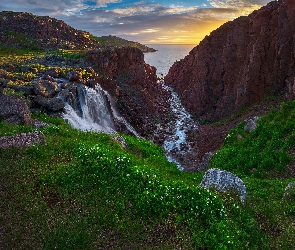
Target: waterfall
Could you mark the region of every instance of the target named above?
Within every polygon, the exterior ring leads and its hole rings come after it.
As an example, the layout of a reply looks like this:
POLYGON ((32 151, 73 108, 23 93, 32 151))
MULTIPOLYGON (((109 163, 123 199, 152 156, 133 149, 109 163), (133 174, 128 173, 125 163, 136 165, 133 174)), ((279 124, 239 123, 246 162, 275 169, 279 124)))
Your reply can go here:
POLYGON ((67 98, 62 97, 65 102, 65 111, 63 114, 63 118, 74 128, 84 131, 88 131, 103 132, 111 134, 116 132, 116 126, 114 121, 118 122, 124 125, 129 132, 138 137, 140 137, 135 130, 119 113, 115 107, 114 102, 110 95, 105 91, 98 85, 93 89, 82 85, 77 87, 77 96, 71 96, 67 98))
POLYGON ((165 85, 163 80, 161 81, 163 89, 164 89, 170 92, 171 96, 168 101, 170 105, 174 118, 172 122, 168 124, 172 133, 165 134, 165 139, 163 145, 164 150, 167 158, 170 162, 174 162, 177 166, 179 170, 183 170, 184 168, 181 163, 185 163, 185 157, 190 163, 188 164, 192 165, 191 159, 195 157, 195 153, 188 142, 187 143, 187 138, 186 133, 190 130, 197 130, 198 128, 188 112, 186 111, 176 93, 171 87, 165 85))

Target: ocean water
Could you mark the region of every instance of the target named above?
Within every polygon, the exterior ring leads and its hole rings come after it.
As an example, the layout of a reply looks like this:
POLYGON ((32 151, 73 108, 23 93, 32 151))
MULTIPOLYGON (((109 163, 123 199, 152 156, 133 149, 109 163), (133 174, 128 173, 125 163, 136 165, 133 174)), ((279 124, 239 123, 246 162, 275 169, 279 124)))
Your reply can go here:
POLYGON ((150 44, 148 46, 158 50, 157 52, 145 53, 144 56, 145 62, 157 68, 157 76, 160 77, 164 77, 168 72, 170 68, 173 64, 176 61, 184 58, 196 45, 189 45, 169 44, 150 44))

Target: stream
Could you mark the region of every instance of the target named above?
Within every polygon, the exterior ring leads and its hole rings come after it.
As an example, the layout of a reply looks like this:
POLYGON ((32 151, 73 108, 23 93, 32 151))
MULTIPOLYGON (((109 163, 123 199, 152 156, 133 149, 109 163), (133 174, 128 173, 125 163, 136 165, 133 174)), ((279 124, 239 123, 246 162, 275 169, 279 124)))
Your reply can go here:
MULTIPOLYGON (((116 104, 109 94, 98 85, 97 85, 95 89, 81 85, 75 87, 73 92, 72 90, 62 91, 60 97, 65 103, 65 111, 63 114, 63 118, 74 128, 84 131, 104 132, 110 134, 117 133, 116 128, 118 124, 131 134, 137 137, 142 138, 135 130, 120 114, 116 108, 116 104)), ((194 163, 196 158, 197 153, 195 147, 192 147, 190 141, 188 141, 188 136, 192 131, 196 133, 198 129, 198 127, 183 106, 176 92, 170 87, 165 85, 164 81, 160 81, 162 88, 170 93, 171 95, 168 101, 171 108, 172 119, 169 123, 158 125, 154 134, 161 134, 164 139, 162 146, 168 160, 176 164, 179 170, 186 170, 195 167, 194 163)))
POLYGON ((193 167, 194 159, 196 155, 195 150, 191 146, 187 139, 187 134, 192 131, 197 131, 198 127, 193 120, 190 115, 185 109, 182 104, 176 92, 170 87, 164 84, 164 81, 161 81, 162 87, 171 94, 171 96, 168 101, 170 105, 172 113, 174 117, 171 122, 167 124, 166 132, 164 136, 164 140, 163 147, 165 154, 167 158, 170 162, 174 162, 177 166, 179 170, 184 170, 185 166, 186 168, 193 167))

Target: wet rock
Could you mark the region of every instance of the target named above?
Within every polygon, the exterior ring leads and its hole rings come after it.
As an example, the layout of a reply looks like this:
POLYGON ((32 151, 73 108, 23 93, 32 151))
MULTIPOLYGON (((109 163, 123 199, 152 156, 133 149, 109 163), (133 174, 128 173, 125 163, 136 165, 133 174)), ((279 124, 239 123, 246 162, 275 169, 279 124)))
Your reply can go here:
POLYGON ((223 170, 221 170, 214 168, 207 170, 199 186, 208 189, 212 186, 214 186, 217 190, 222 192, 233 191, 237 192, 239 195, 242 203, 244 203, 246 198, 246 187, 243 181, 238 177, 230 172, 223 170))
POLYGON ((56 95, 58 88, 58 86, 56 82, 54 82, 46 80, 35 80, 31 83, 33 83, 33 88, 36 95, 40 95, 44 97, 52 97, 56 95))
POLYGON ((65 107, 65 104, 63 100, 59 98, 53 97, 55 98, 48 98, 41 96, 36 96, 33 100, 36 104, 45 108, 46 110, 55 112, 60 111, 65 107))
POLYGON ((157 82, 156 69, 144 62, 144 54, 137 48, 126 47, 101 50, 94 50, 87 52, 83 61, 83 68, 92 67, 99 76, 103 76, 98 79, 87 81, 87 86, 93 86, 98 82, 104 89, 108 91, 117 102, 119 111, 134 127, 138 131, 148 139, 153 140, 153 133, 155 125, 155 119, 160 120, 168 115, 169 106, 166 101, 169 94, 157 82))
POLYGON ((24 125, 30 125, 32 122, 31 114, 28 107, 26 102, 22 99, 18 97, 14 96, 9 96, 0 94, 0 117, 6 121, 6 122, 15 124, 24 125))
POLYGON ((74 82, 78 82, 81 78, 82 80, 82 73, 77 71, 73 71, 75 70, 71 71, 70 71, 67 76, 68 80, 74 82))
POLYGON ((45 145, 46 143, 45 137, 43 133, 39 131, 34 131, 36 132, 23 133, 12 136, 6 136, 0 137, 0 148, 6 148, 14 146, 17 147, 29 147, 35 145, 45 145))

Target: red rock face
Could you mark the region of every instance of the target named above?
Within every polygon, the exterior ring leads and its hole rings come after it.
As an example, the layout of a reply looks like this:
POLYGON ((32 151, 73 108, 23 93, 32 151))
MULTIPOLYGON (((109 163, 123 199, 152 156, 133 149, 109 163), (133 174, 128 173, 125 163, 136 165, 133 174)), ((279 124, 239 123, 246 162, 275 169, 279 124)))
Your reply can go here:
POLYGON ((94 85, 98 83, 114 97, 117 101, 120 111, 142 136, 149 137, 154 129, 155 123, 162 119, 168 112, 169 108, 167 102, 165 101, 168 96, 167 92, 157 83, 156 70, 155 68, 145 63, 143 54, 138 48, 123 47, 121 48, 113 49, 95 50, 87 52, 85 59, 86 66, 91 66, 98 73, 100 78, 95 81, 91 81, 89 85, 94 85))
POLYGON ((188 110, 204 119, 217 120, 227 116, 238 110, 261 100, 268 95, 282 93, 287 86, 286 80, 293 76, 295 72, 295 5, 294 0, 282 0, 270 3, 246 17, 241 17, 231 22, 227 22, 208 36, 183 59, 173 65, 165 79, 166 84, 173 86, 181 96, 181 100, 188 110))

